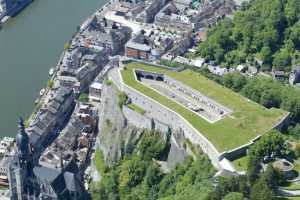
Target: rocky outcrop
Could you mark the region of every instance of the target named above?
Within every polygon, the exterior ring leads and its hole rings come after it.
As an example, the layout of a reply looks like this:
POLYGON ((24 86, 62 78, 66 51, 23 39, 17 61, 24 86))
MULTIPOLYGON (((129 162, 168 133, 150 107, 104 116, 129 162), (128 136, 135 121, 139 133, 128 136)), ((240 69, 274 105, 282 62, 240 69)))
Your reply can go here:
MULTIPOLYGON (((124 154, 132 152, 138 143, 140 138, 143 131, 140 127, 144 126, 138 126, 139 128, 131 124, 127 118, 125 117, 124 112, 118 105, 118 96, 119 90, 113 85, 104 85, 102 95, 102 103, 101 103, 99 127, 100 135, 98 145, 103 154, 106 164, 110 166, 117 161, 122 158, 124 154)), ((174 167, 178 163, 182 162, 187 155, 191 155, 190 149, 184 144, 185 140, 182 131, 178 131, 173 130, 171 134, 170 143, 170 149, 166 161, 163 161, 165 167, 167 172, 174 167)), ((159 128, 163 135, 163 138, 167 138, 167 132, 162 132, 165 128, 163 129, 159 128)), ((138 116, 138 113, 135 114, 138 116)), ((139 120, 135 120, 136 122, 139 120)))
POLYGON ((102 93, 102 100, 100 112, 99 130, 100 132, 99 147, 103 154, 106 163, 109 167, 116 161, 120 159, 124 153, 132 151, 133 146, 139 139, 142 131, 135 127, 128 124, 126 119, 123 114, 121 109, 118 104, 118 90, 112 85, 104 85, 102 93))

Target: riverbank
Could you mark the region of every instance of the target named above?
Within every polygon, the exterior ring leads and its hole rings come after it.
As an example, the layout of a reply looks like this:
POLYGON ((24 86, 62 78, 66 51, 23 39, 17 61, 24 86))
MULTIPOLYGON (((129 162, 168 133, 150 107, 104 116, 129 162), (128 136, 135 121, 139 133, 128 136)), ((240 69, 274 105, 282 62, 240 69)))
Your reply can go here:
POLYGON ((0 108, 5 115, 0 116, 0 138, 6 136, 15 137, 17 129, 16 122, 21 114, 28 119, 34 107, 34 101, 39 95, 39 91, 47 86, 47 81, 49 78, 48 72, 50 67, 56 66, 63 49, 63 44, 70 40, 75 31, 77 26, 100 7, 106 3, 105 1, 93 0, 88 1, 74 0, 58 1, 60 0, 53 0, 49 1, 35 1, 22 11, 18 16, 7 21, 0 32, 0 58, 1 62, 0 75, 0 88, 2 95, 0 108), (52 14, 55 9, 55 15, 52 14))

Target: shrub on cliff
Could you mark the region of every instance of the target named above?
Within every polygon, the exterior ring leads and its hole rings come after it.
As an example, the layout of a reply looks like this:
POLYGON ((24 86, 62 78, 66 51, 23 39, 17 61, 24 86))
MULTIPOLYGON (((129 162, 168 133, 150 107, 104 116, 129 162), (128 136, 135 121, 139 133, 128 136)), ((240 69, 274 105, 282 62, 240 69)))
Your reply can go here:
POLYGON ((128 97, 125 92, 120 92, 118 95, 118 104, 121 109, 122 107, 122 106, 126 104, 128 100, 128 97))
POLYGON ((164 174, 161 170, 161 166, 156 162, 154 158, 159 158, 165 151, 168 142, 164 142, 160 133, 146 130, 143 135, 132 154, 128 154, 120 161, 113 166, 103 177, 100 183, 94 187, 90 191, 92 199, 99 200, 126 200, 130 199, 147 200, 163 199, 182 200, 187 199, 204 200, 211 191, 213 191, 212 178, 215 173, 215 171, 206 155, 198 155, 196 161, 192 158, 186 159, 184 163, 180 164, 168 174, 164 174))

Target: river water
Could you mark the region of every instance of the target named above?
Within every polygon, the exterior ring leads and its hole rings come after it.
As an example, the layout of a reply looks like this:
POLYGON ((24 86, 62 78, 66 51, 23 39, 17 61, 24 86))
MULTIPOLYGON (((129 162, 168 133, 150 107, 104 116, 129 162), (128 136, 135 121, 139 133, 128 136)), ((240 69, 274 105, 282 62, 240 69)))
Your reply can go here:
POLYGON ((17 120, 19 116, 28 117, 33 109, 34 101, 38 96, 41 88, 45 87, 49 78, 48 72, 50 67, 55 66, 62 51, 64 43, 70 39, 78 26, 90 15, 104 4, 106 0, 36 0, 16 17, 11 19, 5 24, 0 32, 0 137, 7 136, 15 137, 17 129, 17 120))

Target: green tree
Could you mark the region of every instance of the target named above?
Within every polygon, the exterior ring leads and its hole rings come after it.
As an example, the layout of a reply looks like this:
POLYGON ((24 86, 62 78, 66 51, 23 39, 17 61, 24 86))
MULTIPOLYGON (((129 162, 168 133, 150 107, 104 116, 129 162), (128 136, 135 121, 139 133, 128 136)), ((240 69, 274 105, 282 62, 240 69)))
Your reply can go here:
POLYGON ((252 58, 256 57, 262 60, 264 65, 262 69, 265 70, 271 70, 272 63, 276 69, 283 69, 287 71, 290 69, 291 63, 291 56, 298 47, 299 50, 299 27, 297 26, 300 14, 300 0, 252 0, 251 3, 244 3, 241 10, 237 11, 234 15, 233 19, 225 19, 211 28, 208 32, 208 36, 206 41, 199 44, 199 47, 197 53, 203 57, 210 60, 214 60, 219 64, 227 63, 225 64, 234 67, 232 66, 245 62, 246 58, 252 57, 252 58))
POLYGON ((266 182, 262 180, 259 180, 251 187, 250 200, 272 200, 274 196, 274 193, 269 189, 267 184, 266 182))
POLYGON ((282 134, 277 131, 272 131, 267 134, 264 135, 250 148, 249 153, 249 157, 247 173, 250 182, 253 183, 259 178, 260 163, 262 162, 265 157, 270 158, 271 156, 272 155, 277 157, 281 157, 287 155, 289 152, 289 148, 285 142, 285 138, 282 134))
POLYGON ((122 107, 122 106, 126 104, 128 100, 128 97, 126 93, 124 92, 120 92, 118 95, 118 104, 121 109, 122 107))
POLYGON ((299 138, 300 140, 300 124, 298 123, 297 122, 296 126, 290 126, 288 129, 288 135, 289 135, 298 140, 299 138))
POLYGON ((300 21, 299 21, 292 27, 291 27, 289 35, 289 39, 291 40, 293 44, 296 48, 297 49, 299 50, 300 48, 300 21))
POLYGON ((145 160, 149 160, 153 158, 158 159, 163 158, 166 151, 168 147, 167 142, 162 139, 161 133, 154 131, 144 131, 143 137, 142 138, 138 147, 138 151, 141 156, 142 159, 145 160))
POLYGON ((88 94, 84 93, 81 93, 79 97, 79 101, 81 102, 85 102, 85 103, 89 101, 89 99, 88 94))
POLYGON ((260 161, 266 156, 269 157, 272 155, 279 157, 286 155, 287 149, 288 148, 285 142, 285 138, 284 135, 279 132, 274 130, 262 136, 260 140, 255 143, 251 148, 249 152, 249 155, 254 157, 255 158, 260 161))
POLYGON ((124 161, 120 167, 119 183, 119 187, 122 194, 124 194, 130 190, 130 188, 135 186, 141 182, 142 181, 146 171, 146 163, 136 156, 131 157, 133 158, 124 161))
POLYGON ((285 70, 286 68, 287 67, 291 65, 291 54, 287 48, 283 48, 281 49, 277 52, 275 53, 274 57, 273 64, 275 67, 275 69, 280 70, 285 70))
POLYGON ((52 89, 54 85, 54 80, 48 80, 47 84, 48 88, 52 89))
POLYGON ((246 176, 239 176, 237 177, 224 177, 219 179, 218 184, 215 190, 210 194, 210 198, 207 199, 212 200, 220 200, 224 198, 227 195, 233 192, 237 192, 242 193, 242 195, 246 197, 249 196, 249 186, 248 181, 246 176))
POLYGON ((269 189, 270 189, 275 192, 276 191, 279 184, 282 183, 283 183, 283 177, 273 168, 272 164, 269 164, 267 167, 266 171, 262 174, 261 179, 265 182, 269 189))
POLYGON ((270 48, 271 47, 265 46, 261 49, 260 53, 260 57, 263 62, 264 63, 271 64, 272 62, 272 52, 270 48))
POLYGON ((243 194, 238 192, 232 192, 228 194, 221 200, 247 200, 247 198, 245 198, 243 194))
POLYGON ((66 51, 70 48, 71 44, 70 42, 66 42, 64 45, 64 51, 66 51))
POLYGON ((285 14, 287 21, 290 24, 288 25, 292 25, 299 20, 300 16, 300 1, 298 0, 288 0, 286 4, 285 10, 285 14))
POLYGON ((247 81, 245 77, 239 73, 229 73, 225 75, 223 80, 223 84, 227 87, 237 92, 238 92, 244 87, 247 82, 247 81))
POLYGON ((298 141, 295 146, 294 149, 295 156, 298 158, 300 155, 300 142, 298 141))

